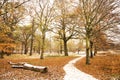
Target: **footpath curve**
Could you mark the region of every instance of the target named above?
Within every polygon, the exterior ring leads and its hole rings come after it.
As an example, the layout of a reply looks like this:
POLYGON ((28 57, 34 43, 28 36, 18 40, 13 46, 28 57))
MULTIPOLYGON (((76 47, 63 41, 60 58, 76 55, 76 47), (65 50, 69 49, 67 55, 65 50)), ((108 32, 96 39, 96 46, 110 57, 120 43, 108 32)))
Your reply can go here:
POLYGON ((99 80, 95 78, 91 75, 85 73, 77 69, 74 65, 76 62, 86 56, 84 54, 83 56, 76 58, 68 62, 68 64, 66 64, 63 68, 66 74, 65 75, 63 79, 66 80, 99 80))

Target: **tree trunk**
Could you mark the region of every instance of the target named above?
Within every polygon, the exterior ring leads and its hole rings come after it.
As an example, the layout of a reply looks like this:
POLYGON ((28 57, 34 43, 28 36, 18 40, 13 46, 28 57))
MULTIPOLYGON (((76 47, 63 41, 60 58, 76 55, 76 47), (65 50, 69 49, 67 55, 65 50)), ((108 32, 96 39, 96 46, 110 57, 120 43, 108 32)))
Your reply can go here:
POLYGON ((40 46, 40 42, 39 40, 38 47, 38 52, 40 55, 40 50, 41 50, 40 46))
POLYGON ((16 63, 8 62, 11 66, 12 64, 12 68, 21 68, 29 70, 31 70, 39 72, 44 73, 48 72, 48 68, 44 66, 37 66, 26 63, 20 62, 22 63, 16 63))
POLYGON ((32 31, 31 37, 31 41, 30 50, 30 54, 29 54, 31 57, 33 50, 33 44, 34 32, 34 20, 33 18, 32 24, 32 28, 31 33, 32 31))
POLYGON ((34 45, 33 50, 33 52, 36 53, 36 47, 34 45))
POLYGON ((94 42, 90 41, 90 58, 93 58, 93 43, 94 42))
POLYGON ((64 52, 65 56, 68 56, 68 51, 67 46, 67 42, 68 41, 64 40, 64 52))
POLYGON ((3 59, 4 57, 3 51, 1 51, 0 54, 0 58, 3 59))
POLYGON ((33 48, 33 34, 32 32, 31 41, 30 50, 30 54, 28 55, 32 56, 33 48))
POLYGON ((27 54, 28 50, 26 42, 24 45, 24 54, 27 54))
POLYGON ((86 64, 89 65, 90 63, 90 56, 89 58, 90 50, 90 43, 89 38, 90 37, 86 36, 86 64))
POLYGON ((41 54, 40 59, 44 59, 44 52, 45 40, 45 34, 43 34, 42 37, 42 43, 41 50, 41 54))
POLYGON ((62 53, 62 40, 60 38, 60 48, 59 51, 61 55, 62 53))
POLYGON ((96 56, 97 52, 97 48, 95 44, 94 49, 94 56, 96 56))
POLYGON ((52 51, 52 45, 51 36, 51 32, 50 34, 50 43, 49 52, 51 55, 52 51))
POLYGON ((21 54, 23 54, 24 46, 23 41, 21 44, 21 54))

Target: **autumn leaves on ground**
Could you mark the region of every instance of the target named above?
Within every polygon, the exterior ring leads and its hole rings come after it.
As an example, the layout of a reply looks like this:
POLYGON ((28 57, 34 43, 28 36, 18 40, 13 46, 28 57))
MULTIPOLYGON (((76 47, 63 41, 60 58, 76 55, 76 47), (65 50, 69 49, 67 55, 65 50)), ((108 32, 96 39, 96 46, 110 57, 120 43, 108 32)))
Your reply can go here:
POLYGON ((91 64, 89 65, 85 65, 85 59, 84 57, 81 61, 77 62, 76 67, 77 65, 77 68, 84 72, 94 76, 95 77, 99 80, 120 80, 120 54, 112 54, 108 53, 108 55, 103 55, 97 56, 92 59, 91 60, 91 64))
MULTIPOLYGON (((20 80, 63 80, 63 78, 65 74, 64 69, 63 71, 63 66, 68 62, 76 57, 70 56, 72 57, 58 57, 60 56, 50 57, 50 56, 45 58, 44 60, 40 60, 39 58, 22 58, 22 55, 18 55, 17 56, 18 58, 13 58, 13 56, 11 57, 7 57, 4 59, 0 59, 0 80, 11 80, 15 79, 20 80), (17 62, 26 62, 34 65, 43 66, 47 66, 48 68, 48 72, 46 73, 42 73, 29 70, 21 69, 11 68, 11 65, 8 64, 8 61, 17 62), (21 57, 19 58, 18 56, 19 56, 21 57)), ((110 54, 111 55, 108 55, 104 56, 106 55, 97 56, 92 59, 91 60, 91 64, 89 65, 85 65, 85 58, 81 59, 83 60, 77 62, 75 66, 82 71, 92 75, 98 79, 101 80, 113 80, 115 78, 120 79, 120 66, 119 68, 120 64, 120 55, 116 55, 110 54)))
POLYGON ((35 59, 37 58, 32 58, 24 59, 17 57, 20 59, 14 58, 16 59, 0 59, 0 80, 15 80, 13 79, 18 80, 63 80, 63 78, 65 74, 63 70, 63 66, 66 64, 67 64, 68 61, 76 57, 47 57, 43 60, 38 59, 40 58, 35 59), (17 62, 26 62, 34 65, 41 66, 47 66, 48 68, 48 72, 46 73, 42 73, 29 70, 21 69, 11 68, 11 65, 8 64, 8 61, 17 62))

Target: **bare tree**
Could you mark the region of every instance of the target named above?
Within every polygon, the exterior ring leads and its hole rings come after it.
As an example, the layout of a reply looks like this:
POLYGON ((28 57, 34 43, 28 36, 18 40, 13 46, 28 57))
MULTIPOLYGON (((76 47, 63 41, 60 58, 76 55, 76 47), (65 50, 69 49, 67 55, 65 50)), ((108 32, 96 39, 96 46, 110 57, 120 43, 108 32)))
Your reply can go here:
POLYGON ((30 54, 29 54, 31 57, 33 50, 33 44, 35 32, 36 31, 34 23, 34 18, 32 21, 31 34, 31 41, 30 50, 30 54))
POLYGON ((22 41, 22 43, 24 47, 23 46, 24 50, 24 54, 27 54, 28 50, 28 44, 30 40, 31 34, 31 26, 23 26, 25 27, 20 27, 20 33, 19 31, 20 35, 20 38, 19 36, 21 43, 22 41))
POLYGON ((42 41, 41 44, 41 54, 40 59, 41 59, 45 58, 43 57, 44 53, 45 46, 46 32, 48 32, 50 29, 50 25, 54 18, 54 10, 53 5, 54 7, 54 2, 52 3, 51 4, 50 0, 44 1, 46 0, 38 0, 39 8, 37 7, 35 11, 36 17, 37 15, 36 21, 39 27, 40 32, 42 41))
POLYGON ((82 24, 85 30, 86 42, 86 64, 90 64, 90 58, 89 60, 90 50, 90 41, 92 41, 95 35, 95 34, 100 35, 96 33, 100 31, 104 31, 108 29, 113 26, 116 26, 119 22, 118 15, 119 14, 114 11, 118 8, 118 3, 120 3, 120 0, 79 0, 79 4, 78 11, 80 20, 83 22, 82 24), (99 24, 99 29, 98 27, 99 24), (97 30, 95 29, 98 28, 97 30))
POLYGON ((15 25, 16 24, 20 21, 22 17, 25 10, 25 7, 22 5, 25 3, 31 0, 23 1, 22 3, 18 1, 18 2, 6 0, 4 0, 0 1, 1 6, 0 4, 0 17, 4 18, 2 19, 5 24, 12 29, 13 29, 13 28, 15 25))
POLYGON ((57 8, 56 6, 57 9, 56 14, 57 12, 57 17, 55 21, 55 31, 54 29, 55 34, 58 34, 60 40, 61 39, 63 42, 64 48, 64 52, 65 56, 68 56, 68 52, 67 43, 70 39, 72 39, 77 35, 76 31, 77 27, 76 29, 77 26, 75 22, 76 20, 74 17, 73 13, 70 11, 69 12, 70 5, 68 9, 67 3, 68 4, 66 1, 67 0, 62 0, 57 2, 56 0, 56 2, 57 8))

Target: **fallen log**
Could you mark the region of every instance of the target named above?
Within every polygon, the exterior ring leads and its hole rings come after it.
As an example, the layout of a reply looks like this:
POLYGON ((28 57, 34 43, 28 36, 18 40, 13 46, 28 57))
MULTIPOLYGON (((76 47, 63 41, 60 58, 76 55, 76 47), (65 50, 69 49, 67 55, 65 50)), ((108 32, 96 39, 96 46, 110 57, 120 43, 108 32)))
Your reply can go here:
POLYGON ((48 72, 48 68, 45 66, 37 66, 29 64, 25 62, 14 63, 12 62, 7 62, 11 65, 13 65, 10 67, 15 68, 21 68, 25 69, 39 72, 44 73, 48 72))

